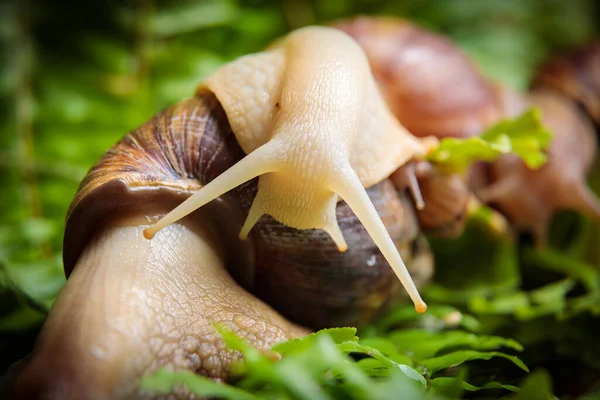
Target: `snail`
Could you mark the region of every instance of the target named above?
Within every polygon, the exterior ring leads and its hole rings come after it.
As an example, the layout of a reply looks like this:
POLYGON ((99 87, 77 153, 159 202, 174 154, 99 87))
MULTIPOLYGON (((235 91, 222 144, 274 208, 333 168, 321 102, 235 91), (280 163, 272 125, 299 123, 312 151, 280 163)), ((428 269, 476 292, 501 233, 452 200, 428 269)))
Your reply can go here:
POLYGON ((585 178, 593 165, 597 149, 597 140, 592 122, 573 102, 564 96, 547 89, 538 89, 527 94, 525 98, 526 104, 537 107, 541 112, 544 124, 552 131, 553 137, 548 150, 548 162, 537 170, 529 169, 522 161, 510 155, 504 156, 490 165, 488 172, 488 184, 476 192, 479 198, 499 209, 516 228, 532 233, 537 244, 543 246, 547 243, 548 224, 555 211, 566 209, 576 210, 600 220, 600 202, 586 184, 585 178))
MULTIPOLYGON (((356 17, 346 20, 336 21, 332 25, 353 37, 365 50, 374 76, 385 99, 397 119, 414 135, 421 137, 433 136, 442 139, 448 137, 467 137, 480 134, 489 126, 503 118, 503 111, 494 85, 486 79, 464 53, 446 37, 430 32, 405 20, 388 17, 356 17)), ((443 171, 424 161, 419 161, 414 168, 425 207, 419 207, 418 216, 421 229, 429 235, 455 237, 461 234, 466 224, 469 203, 473 196, 467 177, 443 171)), ((402 169, 394 174, 394 180, 399 189, 407 187, 410 176, 405 176, 402 169)))
POLYGON ((521 95, 501 86, 496 87, 506 116, 513 116, 532 106, 540 110, 544 124, 552 131, 553 137, 548 153, 548 162, 537 170, 530 170, 521 161, 509 156, 502 157, 488 168, 486 184, 477 189, 478 196, 504 213, 516 228, 532 233, 537 245, 544 246, 547 241, 548 224, 555 211, 569 209, 578 211, 600 221, 600 202, 586 184, 586 177, 594 164, 598 145, 594 122, 599 123, 598 105, 600 98, 600 44, 595 42, 586 46, 556 55, 540 67, 534 79, 529 93, 521 95))
POLYGON ((432 205, 419 211, 419 219, 422 229, 428 233, 456 236, 462 232, 470 197, 475 195, 485 203, 492 205, 505 215, 516 229, 532 232, 539 244, 544 244, 548 221, 556 210, 573 209, 600 219, 600 206, 595 196, 586 185, 585 178, 593 163, 597 147, 594 129, 589 117, 579 110, 573 101, 579 102, 598 123, 600 114, 600 43, 596 42, 553 58, 538 70, 531 93, 522 94, 486 79, 460 50, 447 39, 403 20, 392 18, 359 17, 333 23, 336 27, 352 35, 365 50, 375 77, 384 96, 394 114, 409 131, 418 136, 432 135, 438 138, 453 137, 467 137, 483 133, 487 127, 505 118, 514 117, 532 106, 540 108, 544 125, 554 133, 546 165, 534 172, 514 156, 505 156, 491 164, 475 163, 464 177, 444 173, 430 166, 425 168, 436 180, 432 190, 422 176, 419 183, 425 204, 432 205))
POLYGON ((411 158, 425 155, 432 145, 418 140, 405 130, 389 111, 376 87, 365 54, 356 42, 338 30, 324 27, 310 27, 295 31, 264 52, 244 57, 221 68, 200 87, 212 91, 222 104, 238 141, 247 156, 200 190, 143 233, 150 239, 158 231, 246 181, 259 176, 258 191, 240 233, 240 238, 245 239, 252 228, 265 213, 288 226, 299 229, 324 229, 343 253, 348 247, 338 224, 335 211, 339 195, 358 217, 406 289, 418 312, 424 312, 426 308, 398 252, 364 189, 386 178, 411 158))
MULTIPOLYGON (((200 86, 193 97, 163 111, 115 145, 87 175, 69 210, 64 241, 65 271, 69 278, 46 323, 31 360, 16 378, 12 398, 115 398, 136 396, 139 377, 161 366, 189 370, 224 381, 237 355, 227 351, 212 325, 217 321, 260 349, 324 326, 355 325, 369 320, 402 291, 385 258, 401 267, 399 252, 416 279, 427 280, 433 263, 420 229, 456 234, 462 225, 469 191, 460 177, 447 175, 417 158, 436 143, 426 137, 473 136, 507 113, 507 102, 448 41, 403 21, 358 18, 366 57, 349 37, 326 28, 308 28, 291 34, 260 54, 248 56, 224 67, 200 86), (390 68, 376 68, 386 51, 399 58, 403 44, 424 45, 426 69, 408 58, 411 66, 390 74, 390 68), (415 72, 430 71, 441 59, 458 63, 454 70, 466 75, 446 74, 420 87, 415 72), (300 127, 309 127, 317 121, 324 122, 329 145, 300 127), (360 159, 381 149, 392 151, 369 166, 360 159), (400 82, 406 73, 404 90, 391 90, 394 82, 381 80, 388 75, 400 82), (291 217, 285 212, 304 199, 307 209, 291 217), (322 80, 324 70, 344 75, 344 80, 322 80), (441 96, 457 86, 471 89, 459 96, 441 96), (192 206, 180 214, 170 214, 185 198, 192 206), (317 174, 298 178, 302 165, 317 174), (293 141, 299 132, 314 141, 293 141), (334 124, 321 118, 335 115, 341 120, 334 124), (370 122, 376 135, 364 137, 370 122), (306 162, 308 155, 319 160, 318 166, 306 162), (339 103, 331 103, 334 94, 343 95, 339 103), (176 222, 168 224, 198 206, 195 211, 176 222), (386 258, 377 248, 388 249, 386 258)), ((422 305, 414 288, 407 285, 418 305, 422 305)))
MULTIPOLYGON (((295 32, 261 54, 247 56, 223 67, 197 89, 195 96, 165 110, 121 140, 88 173, 70 207, 65 231, 63 259, 68 279, 42 331, 32 358, 16 379, 12 398, 126 398, 136 395, 139 377, 161 366, 189 370, 224 381, 238 355, 228 352, 212 324, 220 323, 260 349, 268 350, 274 343, 307 334, 312 329, 329 326, 358 325, 374 317, 390 301, 400 296, 401 287, 385 258, 400 265, 420 265, 415 278, 428 280, 433 260, 421 235, 414 205, 406 191, 398 190, 389 176, 402 164, 425 151, 433 142, 412 137, 391 114, 377 91, 362 49, 345 34, 331 28, 308 28, 295 32), (171 225, 169 210, 201 196, 205 205, 171 225), (256 104, 228 100, 228 96, 243 96, 256 100, 267 108, 253 108, 256 104), (308 150, 299 152, 296 134, 313 139, 308 150), (391 153, 375 159, 375 154, 393 144, 398 148, 391 153), (286 215, 305 201, 307 209, 288 218, 286 215), (244 81, 246 72, 258 86, 254 92, 244 81), (301 158, 316 157, 312 163, 301 158), (251 131, 262 123, 263 130, 251 131)), ((425 308, 413 283, 409 286, 418 307, 425 308)))

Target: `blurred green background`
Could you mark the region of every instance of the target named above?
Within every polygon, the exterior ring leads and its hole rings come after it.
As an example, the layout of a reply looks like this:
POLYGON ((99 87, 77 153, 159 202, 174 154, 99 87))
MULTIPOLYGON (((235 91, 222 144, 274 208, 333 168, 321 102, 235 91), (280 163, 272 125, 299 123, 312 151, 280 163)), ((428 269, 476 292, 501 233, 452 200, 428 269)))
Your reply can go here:
MULTIPOLYGON (((294 28, 359 14, 382 14, 408 18, 432 30, 448 35, 475 60, 488 77, 525 90, 536 66, 553 52, 583 43, 598 33, 600 7, 595 0, 382 0, 274 0, 100 1, 47 0, 43 1, 2 0, 0 8, 0 371, 28 352, 47 311, 64 281, 60 255, 65 213, 84 173, 113 143, 161 109, 193 94, 196 85, 223 63, 242 54, 258 51, 273 39, 294 28)), ((429 297, 446 301, 450 288, 442 283, 453 277, 454 257, 465 257, 458 249, 468 251, 469 237, 463 237, 459 243, 434 243, 438 252, 440 281, 430 289, 429 297)), ((481 281, 477 281, 478 295, 510 289, 515 294, 520 281, 517 264, 503 261, 481 281)), ((496 258, 515 257, 515 245, 495 245, 496 258)), ((469 303, 471 311, 492 310, 491 300, 483 297, 469 303)), ((465 289, 459 302, 466 304, 472 293, 465 289)), ((521 266, 537 254, 519 258, 521 266)), ((585 246, 571 241, 569 249, 585 246)), ((531 327, 530 336, 540 332, 531 327)))

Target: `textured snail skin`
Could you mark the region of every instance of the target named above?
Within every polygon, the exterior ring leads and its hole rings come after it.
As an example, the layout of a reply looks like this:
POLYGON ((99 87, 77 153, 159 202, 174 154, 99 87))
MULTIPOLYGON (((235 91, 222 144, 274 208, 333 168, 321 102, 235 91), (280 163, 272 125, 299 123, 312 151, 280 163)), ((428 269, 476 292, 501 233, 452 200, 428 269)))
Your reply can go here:
MULTIPOLYGON (((18 377, 13 394, 13 399, 108 399, 131 398, 136 395, 139 378, 161 366, 177 370, 189 370, 218 379, 226 379, 233 361, 237 359, 236 354, 228 351, 212 325, 217 322, 265 351, 279 341, 303 335, 309 332, 288 322, 264 303, 249 294, 232 280, 224 266, 221 246, 215 246, 210 232, 204 230, 201 221, 187 221, 169 226, 152 241, 145 240, 142 232, 148 220, 138 217, 120 217, 114 224, 109 224, 87 245, 51 313, 37 342, 33 360, 18 377)), ((144 210, 142 214, 153 215, 152 211, 144 210)))

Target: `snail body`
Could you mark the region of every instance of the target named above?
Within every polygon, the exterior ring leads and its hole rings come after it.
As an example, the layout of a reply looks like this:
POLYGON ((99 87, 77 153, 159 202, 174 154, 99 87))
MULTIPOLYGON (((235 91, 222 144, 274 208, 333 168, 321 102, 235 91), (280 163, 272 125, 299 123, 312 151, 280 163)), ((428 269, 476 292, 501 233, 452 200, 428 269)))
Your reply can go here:
MULTIPOLYGON (((270 307, 242 288, 249 282, 245 275, 253 266, 251 242, 242 242, 237 237, 245 216, 241 203, 230 195, 221 197, 193 215, 167 228, 149 242, 142 234, 144 228, 243 157, 243 153, 230 129, 223 109, 212 94, 203 93, 165 110, 121 140, 90 170, 72 204, 67 217, 63 256, 67 280, 37 342, 32 360, 19 375, 14 385, 12 397, 18 399, 100 399, 131 398, 137 396, 139 377, 161 366, 189 370, 217 379, 226 379, 237 356, 226 349, 212 324, 220 323, 259 348, 266 350, 277 342, 306 334, 310 331, 289 322, 270 307)), ((234 193, 242 199, 250 195, 254 189, 249 184, 234 193)))
POLYGON ((600 41, 596 41, 556 55, 539 68, 533 81, 533 88, 542 88, 551 89, 567 97, 581 105, 593 119, 596 124, 600 124, 600 41))

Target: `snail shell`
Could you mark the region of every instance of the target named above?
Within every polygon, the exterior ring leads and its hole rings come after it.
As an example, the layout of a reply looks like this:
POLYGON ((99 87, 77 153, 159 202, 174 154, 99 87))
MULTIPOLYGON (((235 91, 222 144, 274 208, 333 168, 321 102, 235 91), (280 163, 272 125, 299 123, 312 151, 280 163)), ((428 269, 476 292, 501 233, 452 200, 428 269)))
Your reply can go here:
POLYGON ((585 179, 593 164, 597 147, 597 141, 593 126, 588 117, 569 99, 553 91, 540 89, 532 92, 518 102, 539 108, 542 114, 543 123, 553 132, 553 138, 548 151, 548 162, 537 170, 531 170, 518 158, 508 155, 502 157, 492 164, 488 171, 490 179, 487 186, 477 192, 478 196, 484 201, 498 208, 519 229, 533 233, 538 244, 542 245, 546 243, 546 234, 548 222, 555 211, 565 209, 574 209, 600 220, 600 204, 586 184, 585 179))
POLYGON ((474 65, 460 49, 445 37, 430 32, 402 19, 381 17, 359 17, 334 23, 333 26, 346 32, 358 42, 367 55, 373 74, 386 101, 392 112, 411 133, 420 137, 433 136, 440 138, 447 137, 466 137, 480 134, 487 126, 501 118, 498 101, 492 84, 481 75, 474 65))
POLYGON ((556 55, 539 69, 533 81, 533 88, 551 88, 573 99, 584 107, 597 124, 600 124, 600 40, 575 49, 556 55))
MULTIPOLYGON (((402 19, 383 17, 360 17, 336 22, 332 25, 352 36, 365 51, 378 86, 392 112, 411 133, 421 137, 434 136, 438 138, 451 137, 466 137, 479 134, 489 125, 501 118, 502 112, 494 86, 481 75, 474 65, 458 47, 442 36, 430 32, 402 19)), ((464 178, 459 175, 437 170, 434 166, 419 162, 417 167, 406 166, 415 169, 423 205, 417 205, 419 223, 424 233, 437 236, 455 237, 461 234, 466 223, 467 207, 471 193, 464 178)), ((411 177, 403 166, 394 175, 394 181, 399 189, 410 187, 411 177)))

